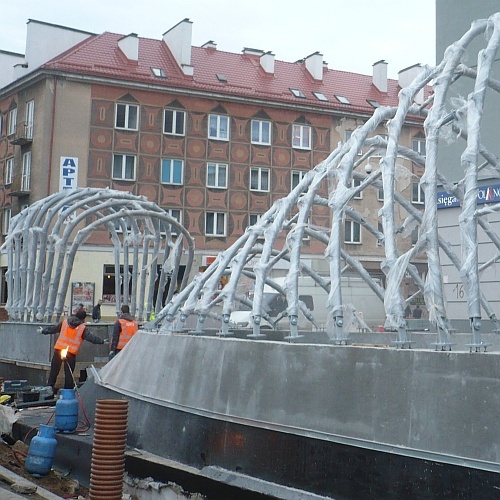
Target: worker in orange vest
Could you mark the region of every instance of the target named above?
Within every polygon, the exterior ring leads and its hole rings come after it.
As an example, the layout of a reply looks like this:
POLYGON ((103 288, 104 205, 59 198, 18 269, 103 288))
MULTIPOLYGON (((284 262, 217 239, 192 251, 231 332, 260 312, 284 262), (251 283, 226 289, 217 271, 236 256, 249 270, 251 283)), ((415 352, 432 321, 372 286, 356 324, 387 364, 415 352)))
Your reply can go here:
POLYGON ((65 363, 65 379, 64 388, 69 389, 74 388, 74 381, 73 374, 76 363, 76 356, 80 348, 82 340, 88 341, 94 344, 103 344, 106 342, 101 338, 96 336, 89 332, 85 324, 86 312, 82 309, 78 309, 74 315, 54 325, 44 328, 40 330, 42 334, 52 334, 59 333, 59 336, 54 347, 54 353, 52 357, 50 370, 47 384, 52 387, 54 395, 56 392, 54 388, 63 360, 65 363))
POLYGON ((123 349, 133 336, 138 330, 138 323, 130 313, 130 309, 128 305, 121 305, 121 314, 119 318, 114 324, 113 333, 110 349, 109 357, 110 361, 121 349, 123 349))

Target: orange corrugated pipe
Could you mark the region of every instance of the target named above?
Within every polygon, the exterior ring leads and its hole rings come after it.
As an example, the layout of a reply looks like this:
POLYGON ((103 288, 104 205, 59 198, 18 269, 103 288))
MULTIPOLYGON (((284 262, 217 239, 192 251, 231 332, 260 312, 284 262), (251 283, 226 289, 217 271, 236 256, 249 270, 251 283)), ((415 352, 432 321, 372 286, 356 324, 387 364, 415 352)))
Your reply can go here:
POLYGON ((128 400, 120 399, 101 399, 97 401, 96 408, 92 454, 90 484, 90 500, 121 500, 123 492, 123 480, 125 460, 125 453, 127 434, 128 400))

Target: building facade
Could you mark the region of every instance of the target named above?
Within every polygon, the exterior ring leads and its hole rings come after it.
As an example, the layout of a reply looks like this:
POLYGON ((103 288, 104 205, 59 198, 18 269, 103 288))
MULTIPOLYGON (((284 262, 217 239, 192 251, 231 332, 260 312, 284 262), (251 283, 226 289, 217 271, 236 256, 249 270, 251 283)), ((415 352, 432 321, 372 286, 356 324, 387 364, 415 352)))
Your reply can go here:
MULTIPOLYGON (((328 69, 319 52, 293 63, 276 60, 273 53, 247 48, 240 54, 221 52, 212 40, 201 47, 191 46, 192 23, 186 18, 157 40, 107 33, 99 35, 29 20, 26 55, 0 52, 0 67, 9 68, 0 91, 0 146, 2 238, 8 233, 9 219, 34 202, 60 190, 84 186, 128 191, 153 201, 182 223, 196 241, 196 268, 202 270, 276 202, 292 190, 306 172, 325 159, 340 142, 348 140, 352 132, 369 118, 376 107, 397 105, 400 86, 420 69, 414 66, 400 72, 400 82, 388 79, 386 61, 375 62, 372 75, 361 75, 328 69), (50 38, 50 50, 34 41, 50 38)), ((111 305, 114 294, 108 231, 96 231, 78 254, 74 269, 74 281, 95 283, 95 301, 102 296, 111 305)), ((384 277, 379 266, 384 254, 377 239, 353 221, 345 220, 344 244, 374 276, 384 277)), ((397 188, 417 206, 424 204, 419 182, 423 168, 402 158, 397 188)), ((401 143, 425 154, 425 139, 422 132, 423 118, 415 116, 405 127, 401 143)), ((376 225, 384 194, 374 189, 352 203, 376 225)), ((328 273, 321 243, 314 240, 303 240, 311 257, 311 266, 320 273, 328 273)), ((309 225, 329 228, 329 207, 315 206, 309 225)), ((377 166, 377 151, 368 156, 359 150, 359 171, 377 166)), ((326 198, 334 185, 326 181, 321 195, 326 198)), ((416 264, 425 273, 425 255, 416 264)), ((412 245, 411 235, 403 235, 404 244, 412 245)), ((4 303, 7 291, 3 285, 0 301, 4 303)))

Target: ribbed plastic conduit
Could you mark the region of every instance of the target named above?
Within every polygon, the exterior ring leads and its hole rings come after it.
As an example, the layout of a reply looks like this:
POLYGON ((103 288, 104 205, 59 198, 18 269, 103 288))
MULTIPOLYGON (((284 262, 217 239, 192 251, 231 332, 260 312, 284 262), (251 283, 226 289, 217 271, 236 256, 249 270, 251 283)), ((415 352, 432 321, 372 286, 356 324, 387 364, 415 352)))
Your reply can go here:
POLYGON ((97 401, 94 428, 90 483, 90 500, 121 500, 123 491, 123 481, 127 432, 128 401, 119 399, 101 399, 97 401))

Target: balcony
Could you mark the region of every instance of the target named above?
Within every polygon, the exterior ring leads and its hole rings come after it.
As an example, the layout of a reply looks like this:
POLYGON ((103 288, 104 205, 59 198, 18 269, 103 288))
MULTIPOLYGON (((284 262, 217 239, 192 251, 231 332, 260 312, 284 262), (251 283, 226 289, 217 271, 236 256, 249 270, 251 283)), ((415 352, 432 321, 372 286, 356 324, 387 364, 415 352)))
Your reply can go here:
POLYGON ((11 144, 16 145, 22 146, 31 143, 33 139, 33 122, 21 122, 16 125, 15 133, 9 135, 8 138, 11 144))
POLYGON ((29 177, 20 175, 14 177, 11 187, 11 190, 8 196, 15 197, 25 197, 30 195, 30 181, 29 177))

